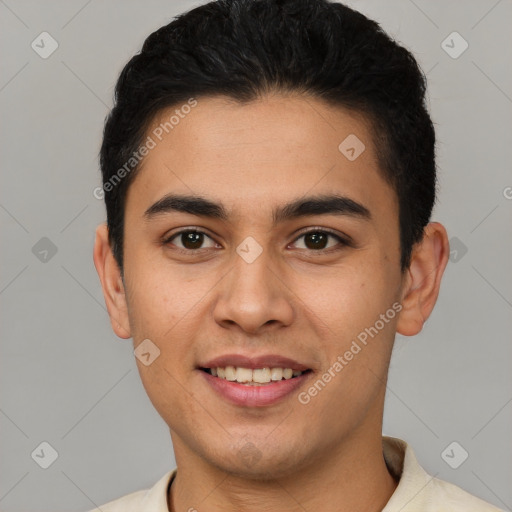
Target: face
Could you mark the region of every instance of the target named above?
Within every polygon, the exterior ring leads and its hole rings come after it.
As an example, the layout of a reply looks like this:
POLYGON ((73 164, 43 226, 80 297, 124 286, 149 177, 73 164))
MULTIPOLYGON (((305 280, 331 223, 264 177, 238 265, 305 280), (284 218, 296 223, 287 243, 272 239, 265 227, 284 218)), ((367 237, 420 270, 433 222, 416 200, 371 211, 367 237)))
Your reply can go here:
POLYGON ((143 384, 152 402, 170 428, 177 457, 186 453, 225 471, 253 478, 282 476, 329 456, 350 440, 380 432, 386 375, 395 333, 403 281, 400 266, 398 210, 397 196, 381 175, 369 128, 362 117, 312 98, 272 95, 242 106, 225 98, 197 98, 197 105, 166 133, 157 127, 171 117, 176 108, 164 111, 147 133, 155 142, 127 194, 124 235, 124 285, 127 313, 120 321, 133 338, 135 348, 144 340, 160 355, 148 366, 137 360, 143 384), (240 383, 231 379, 264 381, 240 383))

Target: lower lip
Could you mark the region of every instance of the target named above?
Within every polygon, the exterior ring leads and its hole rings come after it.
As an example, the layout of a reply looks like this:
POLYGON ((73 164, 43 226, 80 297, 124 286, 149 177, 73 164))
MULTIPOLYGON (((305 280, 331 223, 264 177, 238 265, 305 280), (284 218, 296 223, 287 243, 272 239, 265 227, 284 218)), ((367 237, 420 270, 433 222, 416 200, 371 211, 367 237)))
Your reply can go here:
POLYGON ((213 376, 202 370, 197 370, 203 375, 207 382, 217 393, 230 402, 236 405, 248 407, 261 407, 275 404, 289 395, 303 384, 311 372, 304 373, 299 376, 292 378, 261 385, 246 385, 213 376))

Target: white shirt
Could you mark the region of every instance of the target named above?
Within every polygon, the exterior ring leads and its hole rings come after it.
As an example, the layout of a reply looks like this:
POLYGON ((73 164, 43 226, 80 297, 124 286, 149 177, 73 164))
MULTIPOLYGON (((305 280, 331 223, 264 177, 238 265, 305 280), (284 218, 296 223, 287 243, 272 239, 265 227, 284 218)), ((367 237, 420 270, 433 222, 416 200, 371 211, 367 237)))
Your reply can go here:
MULTIPOLYGON (((419 464, 412 449, 406 442, 393 437, 383 436, 383 452, 388 469, 399 481, 398 485, 382 512, 504 512, 494 506, 487 503, 452 484, 429 475, 419 464)), ((165 474, 151 489, 138 491, 110 502, 90 512, 168 512, 167 503, 167 488, 177 472, 177 468, 165 474)))

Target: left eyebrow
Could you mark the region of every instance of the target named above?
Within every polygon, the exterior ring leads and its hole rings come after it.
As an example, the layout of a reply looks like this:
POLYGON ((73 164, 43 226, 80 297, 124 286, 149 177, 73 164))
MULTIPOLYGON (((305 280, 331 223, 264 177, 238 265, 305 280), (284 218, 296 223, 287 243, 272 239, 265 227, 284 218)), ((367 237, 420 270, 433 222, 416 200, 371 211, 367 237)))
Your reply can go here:
POLYGON ((303 198, 298 199, 279 208, 273 212, 273 216, 274 224, 285 221, 307 216, 322 215, 339 215, 355 217, 366 220, 371 220, 371 214, 369 209, 363 205, 345 196, 335 195, 320 195, 316 196, 303 198))
MULTIPOLYGON (((273 210, 272 215, 274 225, 285 221, 308 216, 321 215, 340 215, 354 217, 370 221, 372 217, 368 208, 348 197, 334 194, 335 195, 323 195, 299 198, 273 210)), ((229 220, 230 214, 222 203, 216 203, 200 196, 193 196, 168 194, 149 207, 144 214, 144 218, 148 221, 157 216, 175 211, 225 221, 229 220)))

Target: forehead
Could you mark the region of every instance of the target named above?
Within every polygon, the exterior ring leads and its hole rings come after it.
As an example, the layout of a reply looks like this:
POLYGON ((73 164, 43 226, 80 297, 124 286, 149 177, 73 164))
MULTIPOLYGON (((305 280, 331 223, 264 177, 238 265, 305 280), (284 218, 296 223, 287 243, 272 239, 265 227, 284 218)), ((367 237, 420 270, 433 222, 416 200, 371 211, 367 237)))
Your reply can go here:
POLYGON ((234 217, 244 208, 260 209, 267 203, 275 205, 302 195, 325 194, 335 192, 367 205, 387 199, 390 213, 394 213, 395 194, 381 176, 369 124, 363 116, 310 97, 271 95, 245 104, 223 97, 211 97, 197 98, 194 108, 183 108, 186 103, 163 110, 156 116, 146 134, 155 144, 142 163, 136 178, 128 190, 127 205, 135 206, 139 213, 164 195, 173 192, 222 200, 234 217))

